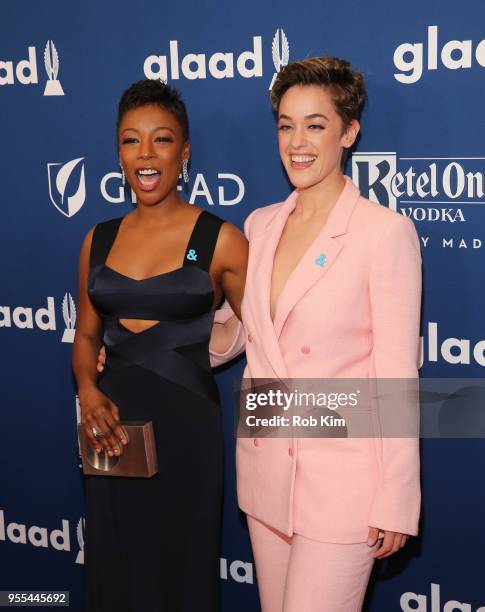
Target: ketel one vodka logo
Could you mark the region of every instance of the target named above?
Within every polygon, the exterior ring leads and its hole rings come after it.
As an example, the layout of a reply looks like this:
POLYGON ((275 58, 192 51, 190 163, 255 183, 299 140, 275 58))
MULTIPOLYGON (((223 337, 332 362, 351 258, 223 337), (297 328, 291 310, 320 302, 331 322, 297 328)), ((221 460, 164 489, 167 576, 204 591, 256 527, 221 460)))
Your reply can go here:
POLYGON ((416 221, 435 221, 462 222, 466 220, 464 213, 467 209, 462 207, 485 203, 485 173, 483 169, 485 157, 398 157, 395 152, 384 153, 358 152, 352 155, 352 178, 364 197, 384 205, 409 217, 416 221))
POLYGON ((274 36, 272 44, 272 55, 275 72, 271 81, 269 88, 271 90, 277 75, 283 67, 287 65, 289 61, 289 57, 290 49, 288 41, 284 31, 282 28, 278 28, 274 36))
POLYGON ((69 218, 75 215, 81 208, 85 202, 86 192, 84 162, 84 158, 78 158, 65 163, 47 163, 48 175, 49 195, 52 203, 59 212, 69 218))
MULTIPOLYGON (((38 85, 37 50, 35 46, 28 46, 28 59, 22 59, 16 62, 13 60, 0 60, 0 85, 15 85, 17 82, 23 85, 38 85)), ((64 96, 64 92, 61 84, 58 78, 60 62, 58 52, 54 43, 52 40, 48 40, 44 49, 44 64, 48 79, 45 86, 43 96, 64 96)))

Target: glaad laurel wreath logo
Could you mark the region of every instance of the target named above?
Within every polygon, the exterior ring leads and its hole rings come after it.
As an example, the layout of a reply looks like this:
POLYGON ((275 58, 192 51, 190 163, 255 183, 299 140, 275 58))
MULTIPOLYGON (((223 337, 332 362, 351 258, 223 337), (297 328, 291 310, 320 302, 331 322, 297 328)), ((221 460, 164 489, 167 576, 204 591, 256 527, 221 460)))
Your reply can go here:
MULTIPOLYGON (((60 519, 60 526, 53 528, 37 525, 29 525, 11 520, 7 510, 0 508, 0 542, 8 542, 12 544, 20 544, 33 546, 39 549, 52 549, 65 553, 76 554, 74 562, 79 565, 84 565, 85 531, 85 518, 81 516, 77 522, 67 519, 60 519), (73 531, 76 535, 78 547, 74 546, 73 531)), ((254 570, 253 563, 235 559, 231 561, 220 557, 220 577, 224 580, 231 579, 239 583, 254 584, 254 570)))
POLYGON ((82 516, 78 522, 77 528, 76 532, 78 541, 79 549, 75 562, 78 564, 84 564, 84 540, 85 524, 85 520, 82 516))
MULTIPOLYGON (((66 552, 70 553, 75 552, 75 548, 71 546, 71 529, 72 523, 67 519, 62 519, 60 528, 53 529, 37 525, 28 525, 7 520, 6 513, 3 509, 0 509, 0 542, 9 542, 15 544, 31 545, 40 549, 53 549, 62 552, 66 552)), ((76 556, 75 563, 80 564, 84 564, 84 539, 85 519, 82 517, 78 520, 76 532, 79 548, 76 556)))
POLYGON ((268 90, 272 90, 273 85, 276 78, 281 69, 288 64, 289 60, 290 49, 288 41, 284 31, 282 28, 278 28, 274 36, 272 46, 272 54, 275 71, 268 90))
POLYGON ((57 210, 69 218, 73 216, 80 210, 84 203, 86 196, 85 173, 83 158, 77 158, 65 163, 47 163, 50 200, 57 210), (67 186, 72 184, 77 185, 70 196, 68 192, 67 186))
MULTIPOLYGON (((15 85, 16 81, 23 85, 38 85, 38 81, 37 58, 36 47, 28 46, 28 59, 24 59, 19 61, 15 64, 13 60, 0 60, 0 85, 15 85)), ((65 96, 61 83, 58 79, 59 67, 59 56, 53 40, 48 40, 44 50, 44 63, 48 79, 45 86, 43 96, 65 96)))
MULTIPOLYGON (((152 54, 144 58, 143 69, 146 78, 167 82, 169 78, 173 80, 178 80, 183 77, 190 80, 205 79, 212 77, 216 79, 223 79, 234 78, 236 72, 243 78, 263 77, 262 36, 253 36, 252 50, 242 51, 236 58, 234 52, 217 52, 207 57, 205 53, 188 53, 180 57, 179 40, 170 40, 168 56, 152 54)), ((289 62, 289 44, 283 28, 277 28, 272 44, 272 54, 274 66, 276 71, 271 82, 270 89, 279 70, 289 62)))
POLYGON ((73 343, 75 335, 76 313, 76 308, 75 303, 70 293, 68 291, 63 298, 62 309, 63 317, 65 324, 65 329, 63 333, 62 340, 63 343, 73 343))
POLYGON ((48 79, 45 86, 44 92, 44 96, 63 96, 64 92, 60 82, 57 78, 59 70, 59 58, 58 53, 53 41, 48 40, 44 52, 44 61, 48 79))
MULTIPOLYGON (((0 305, 0 328, 11 328, 26 329, 44 331, 57 331, 56 318, 56 302, 53 296, 47 296, 47 306, 38 308, 23 306, 12 306, 0 305)), ((62 312, 65 325, 61 341, 64 343, 73 343, 75 335, 76 309, 74 300, 70 293, 66 291, 62 303, 62 312)))

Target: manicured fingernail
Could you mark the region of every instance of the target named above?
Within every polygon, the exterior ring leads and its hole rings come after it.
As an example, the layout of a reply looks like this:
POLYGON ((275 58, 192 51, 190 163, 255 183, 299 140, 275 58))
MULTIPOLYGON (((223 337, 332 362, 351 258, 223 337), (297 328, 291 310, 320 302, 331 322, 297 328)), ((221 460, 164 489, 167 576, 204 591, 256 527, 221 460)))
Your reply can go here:
POLYGON ((373 541, 372 539, 368 539, 368 542, 367 542, 369 546, 372 546, 373 545, 373 541))

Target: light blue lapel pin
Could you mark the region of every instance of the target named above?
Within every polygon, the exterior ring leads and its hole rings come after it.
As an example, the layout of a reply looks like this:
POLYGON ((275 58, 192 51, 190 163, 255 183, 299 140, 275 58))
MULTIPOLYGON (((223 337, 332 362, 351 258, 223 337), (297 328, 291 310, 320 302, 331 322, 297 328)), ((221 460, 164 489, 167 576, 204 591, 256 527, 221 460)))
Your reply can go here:
POLYGON ((326 255, 323 253, 321 253, 315 260, 315 264, 321 267, 323 267, 325 263, 326 259, 326 255))
POLYGON ((197 254, 195 249, 190 249, 187 254, 186 259, 192 261, 197 261, 197 254))

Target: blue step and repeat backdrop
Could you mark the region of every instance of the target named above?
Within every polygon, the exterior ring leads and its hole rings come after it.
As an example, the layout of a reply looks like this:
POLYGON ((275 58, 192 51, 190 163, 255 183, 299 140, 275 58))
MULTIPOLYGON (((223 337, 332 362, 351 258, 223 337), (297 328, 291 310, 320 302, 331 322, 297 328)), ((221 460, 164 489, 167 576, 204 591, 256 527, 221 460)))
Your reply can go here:
MULTIPOLYGON (((76 394, 69 361, 76 320, 76 265, 82 237, 94 223, 129 212, 133 204, 121 185, 115 137, 116 108, 122 90, 141 78, 165 79, 180 90, 189 108, 193 148, 187 199, 240 226, 252 209, 285 198, 290 190, 278 158, 275 125, 269 103, 269 89, 277 69, 288 61, 327 53, 351 60, 366 76, 369 101, 363 117, 361 141, 346 170, 363 194, 413 219, 420 236, 424 265, 421 376, 478 379, 485 374, 485 117, 485 5, 482 0, 423 0, 326 3, 317 0, 272 3, 248 0, 244 3, 188 0, 179 3, 115 0, 73 3, 56 0, 45 2, 4 0, 0 6, 0 102, 1 106, 0 223, 0 589, 69 589, 72 610, 83 610, 83 498, 76 437, 76 394)), ((372 612, 415 611, 424 612, 485 611, 484 477, 485 445, 478 437, 467 439, 423 439, 423 516, 421 533, 400 556, 377 564, 365 607, 372 612)), ((255 573, 245 526, 236 504, 231 390, 244 365, 242 359, 218 374, 223 400, 226 437, 226 475, 224 533, 220 572, 225 611, 259 611, 255 573)))

